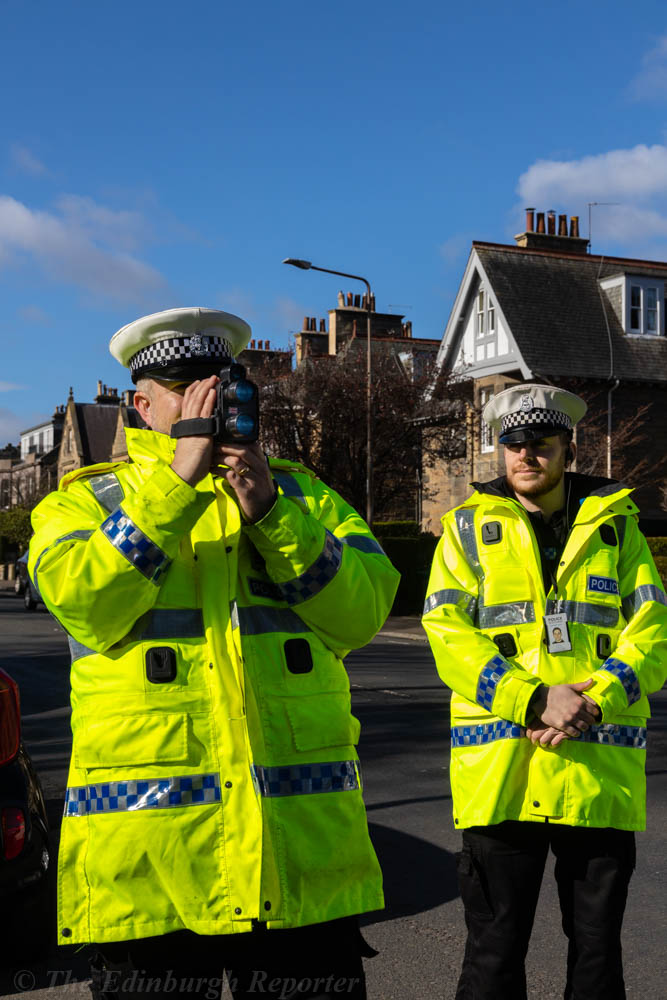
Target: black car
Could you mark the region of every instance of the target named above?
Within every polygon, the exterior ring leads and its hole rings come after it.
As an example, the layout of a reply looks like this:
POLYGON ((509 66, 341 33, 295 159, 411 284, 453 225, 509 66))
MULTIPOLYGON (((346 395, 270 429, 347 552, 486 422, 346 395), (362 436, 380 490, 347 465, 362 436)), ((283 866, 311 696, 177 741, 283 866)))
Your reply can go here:
POLYGON ((0 926, 4 940, 24 941, 27 929, 36 947, 47 933, 44 926, 49 909, 47 875, 51 858, 47 814, 42 788, 29 755, 21 741, 19 692, 16 682, 0 668, 0 926))
POLYGON ((15 568, 15 582, 14 587, 16 594, 23 595, 24 605, 27 610, 32 611, 36 609, 38 605, 42 600, 38 590, 33 583, 28 573, 28 563, 29 551, 27 551, 16 561, 15 568))

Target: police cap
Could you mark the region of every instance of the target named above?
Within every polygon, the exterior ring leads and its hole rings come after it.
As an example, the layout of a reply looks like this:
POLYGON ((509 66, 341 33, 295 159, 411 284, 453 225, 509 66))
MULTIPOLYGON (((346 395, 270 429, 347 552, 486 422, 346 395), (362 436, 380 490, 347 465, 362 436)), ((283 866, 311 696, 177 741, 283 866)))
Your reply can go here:
POLYGON ((199 307, 169 309, 143 317, 123 327, 112 337, 109 347, 111 354, 123 365, 129 368, 134 384, 142 377, 153 377, 171 380, 197 380, 216 373, 245 348, 251 335, 251 328, 244 320, 227 312, 199 307))
POLYGON ((504 444, 520 443, 554 435, 564 431, 571 431, 574 426, 585 414, 588 405, 579 396, 557 387, 544 385, 525 384, 510 387, 491 398, 484 408, 482 416, 486 423, 499 433, 499 441, 504 444))

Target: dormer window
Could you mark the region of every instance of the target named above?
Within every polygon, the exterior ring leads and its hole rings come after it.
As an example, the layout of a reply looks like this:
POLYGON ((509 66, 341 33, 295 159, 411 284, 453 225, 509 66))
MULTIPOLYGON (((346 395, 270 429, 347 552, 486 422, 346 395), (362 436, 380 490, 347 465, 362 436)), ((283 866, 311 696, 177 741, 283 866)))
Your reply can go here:
POLYGON ((626 334, 638 336, 663 336, 665 332, 664 305, 664 281, 658 278, 624 274, 604 278, 600 283, 626 334))

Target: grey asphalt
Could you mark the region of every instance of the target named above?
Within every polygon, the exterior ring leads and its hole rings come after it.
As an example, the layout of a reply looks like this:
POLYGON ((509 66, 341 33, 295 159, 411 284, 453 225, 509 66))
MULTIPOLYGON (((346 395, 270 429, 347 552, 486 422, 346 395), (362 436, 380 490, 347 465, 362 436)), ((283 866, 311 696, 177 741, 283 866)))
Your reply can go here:
MULTIPOLYGON (((363 916, 364 936, 380 954, 366 963, 370 1000, 453 1000, 463 947, 464 927, 455 874, 455 856, 461 836, 453 829, 448 773, 448 692, 439 681, 418 620, 392 618, 372 644, 348 657, 354 711, 363 723, 360 749, 371 833, 385 872, 386 910, 363 916)), ((0 666, 12 673, 21 685, 25 741, 41 774, 56 840, 69 754, 68 658, 65 637, 55 622, 44 612, 28 614, 10 590, 0 588, 0 666)), ((638 836, 638 864, 629 899, 624 936, 624 953, 629 1000, 665 1000, 665 949, 667 923, 666 870, 663 832, 667 824, 667 690, 655 696, 648 751, 649 831, 638 836)), ((8 967, 8 956, 0 976, 0 997, 59 998, 88 996, 85 959, 73 949, 56 949, 47 957, 8 967)), ((548 1000, 563 995, 565 949, 552 875, 546 872, 528 963, 529 1000, 548 1000)))

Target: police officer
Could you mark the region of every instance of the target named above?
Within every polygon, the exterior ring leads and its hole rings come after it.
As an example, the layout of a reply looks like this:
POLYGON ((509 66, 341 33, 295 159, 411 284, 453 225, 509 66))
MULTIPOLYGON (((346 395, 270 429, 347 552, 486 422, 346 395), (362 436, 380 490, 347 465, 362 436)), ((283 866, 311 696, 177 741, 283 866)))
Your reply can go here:
POLYGON ((565 997, 574 1000, 617 1000, 624 997, 620 934, 628 884, 635 864, 634 831, 645 827, 645 752, 649 694, 661 688, 667 675, 667 598, 646 543, 637 526, 637 508, 622 483, 565 472, 576 455, 571 431, 587 407, 577 395, 550 386, 520 385, 502 391, 488 402, 482 414, 504 445, 506 475, 489 483, 475 483, 473 496, 443 517, 443 534, 435 553, 423 620, 442 680, 451 688, 451 778, 455 825, 464 832, 459 875, 468 935, 456 1000, 519 1000, 526 997, 525 959, 547 853, 554 851, 563 927, 569 941, 565 997))
POLYGON ((214 410, 219 369, 246 346, 251 328, 240 318, 217 310, 182 308, 143 317, 120 330, 109 344, 113 356, 128 368, 137 387, 134 402, 148 429, 126 429, 129 463, 95 465, 70 473, 34 511, 30 571, 46 604, 70 635, 73 746, 59 859, 58 943, 94 942, 93 993, 100 998, 150 989, 152 995, 218 995, 223 966, 235 998, 267 991, 282 997, 365 996, 357 914, 382 907, 381 874, 368 834, 356 749, 360 726, 350 712, 349 682, 342 661, 349 650, 368 643, 389 613, 398 576, 359 514, 312 473, 296 463, 266 459, 258 444, 215 444, 210 434, 170 438, 172 425, 186 419, 208 418, 214 410))

